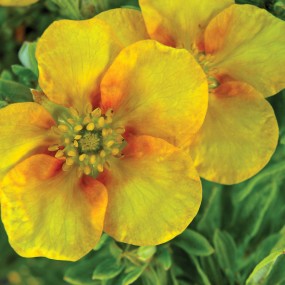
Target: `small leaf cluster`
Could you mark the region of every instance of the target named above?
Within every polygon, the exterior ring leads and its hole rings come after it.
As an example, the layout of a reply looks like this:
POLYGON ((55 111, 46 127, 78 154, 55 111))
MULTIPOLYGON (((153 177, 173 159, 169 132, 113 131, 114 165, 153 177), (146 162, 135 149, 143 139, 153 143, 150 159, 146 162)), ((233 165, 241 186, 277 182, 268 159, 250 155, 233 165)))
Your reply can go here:
POLYGON ((98 246, 87 256, 67 270, 65 274, 64 280, 75 285, 79 284, 84 285, 118 285, 141 284, 145 285, 160 284, 170 285, 173 284, 179 284, 176 275, 176 270, 173 261, 174 252, 177 248, 178 251, 183 250, 195 261, 196 256, 208 256, 214 252, 213 248, 203 236, 191 230, 187 230, 172 243, 168 243, 158 246, 146 246, 138 247, 117 243, 107 235, 103 236, 98 246))

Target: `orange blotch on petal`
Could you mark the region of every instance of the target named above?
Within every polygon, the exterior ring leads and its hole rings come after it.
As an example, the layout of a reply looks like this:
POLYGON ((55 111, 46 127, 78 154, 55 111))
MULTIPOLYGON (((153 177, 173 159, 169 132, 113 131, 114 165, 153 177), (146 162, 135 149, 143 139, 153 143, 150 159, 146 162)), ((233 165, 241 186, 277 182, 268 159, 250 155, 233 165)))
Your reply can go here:
POLYGON ((62 161, 47 155, 35 155, 19 164, 8 173, 4 178, 1 186, 3 191, 2 204, 2 219, 9 238, 10 243, 17 253, 25 257, 36 257, 41 256, 53 259, 74 261, 79 259, 88 253, 96 244, 99 240, 102 232, 105 213, 107 205, 107 192, 103 184, 96 180, 85 176, 81 182, 73 169, 68 172, 63 172, 61 168, 62 161))

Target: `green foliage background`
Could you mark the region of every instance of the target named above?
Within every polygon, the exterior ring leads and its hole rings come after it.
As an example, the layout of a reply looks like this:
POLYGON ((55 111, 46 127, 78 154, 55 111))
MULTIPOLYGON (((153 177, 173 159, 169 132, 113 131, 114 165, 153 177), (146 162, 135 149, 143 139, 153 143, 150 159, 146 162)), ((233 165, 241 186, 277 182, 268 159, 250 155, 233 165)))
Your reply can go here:
MULTIPOLYGON (((280 128, 280 141, 276 153, 267 167, 252 179, 235 186, 224 186, 203 181, 203 202, 198 215, 190 226, 184 233, 168 243, 155 247, 137 247, 118 243, 106 235, 102 237, 100 244, 86 257, 76 263, 54 261, 43 258, 26 259, 18 256, 10 247, 3 227, 0 222, 0 285, 59 285, 63 284, 86 285, 175 285, 204 284, 231 285, 240 284, 285 285, 285 279, 285 133, 285 91, 269 99, 276 113, 280 128)), ((104 10, 123 6, 138 9, 137 0, 42 0, 37 4, 23 8, 0 8, 0 107, 4 107, 9 103, 32 100, 28 87, 37 87, 37 66, 34 58, 35 44, 24 42, 37 40, 47 26, 55 20, 60 18, 77 19, 89 18, 104 10)), ((285 1, 263 0, 238 0, 240 4, 248 3, 265 9, 281 19, 285 20, 285 1)))

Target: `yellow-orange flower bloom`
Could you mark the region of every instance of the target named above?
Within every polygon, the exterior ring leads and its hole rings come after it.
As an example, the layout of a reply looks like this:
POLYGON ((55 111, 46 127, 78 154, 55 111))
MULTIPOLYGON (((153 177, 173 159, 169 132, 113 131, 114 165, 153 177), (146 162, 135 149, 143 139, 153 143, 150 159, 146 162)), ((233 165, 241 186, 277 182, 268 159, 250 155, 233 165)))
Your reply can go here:
POLYGON ((189 50, 197 58, 207 74, 210 86, 212 90, 209 95, 209 107, 206 119, 203 126, 191 148, 191 153, 201 176, 209 180, 226 184, 239 183, 255 174, 266 165, 275 150, 278 139, 278 127, 274 113, 268 102, 262 98, 276 93, 285 87, 284 73, 285 57, 284 49, 285 39, 285 23, 262 9, 249 5, 236 5, 233 0, 199 0, 188 1, 176 0, 162 1, 140 0, 143 15, 151 38, 156 39, 165 44, 189 50))
POLYGON ((39 1, 37 0, 0 0, 0 6, 25 6, 33 4, 39 1))
MULTIPOLYGON (((190 150, 196 165, 201 176, 209 180, 226 184, 238 183, 252 176, 265 166, 271 157, 276 147, 278 136, 278 128, 274 112, 263 96, 273 95, 285 87, 284 73, 285 59, 284 47, 285 41, 285 23, 271 15, 266 11, 250 5, 235 5, 233 0, 193 0, 189 1, 177 0, 140 0, 140 4, 147 29, 150 37, 166 45, 187 50, 194 55, 203 68, 207 75, 210 88, 208 111, 204 125, 196 137, 190 150)), ((99 15, 100 19, 113 25, 116 30, 127 33, 128 27, 136 25, 136 16, 126 17, 122 9, 105 12, 99 15)), ((189 73, 190 79, 193 73, 189 73)))
POLYGON ((39 41, 36 53, 39 65, 40 85, 45 94, 33 90, 36 102, 12 104, 0 111, 1 173, 7 173, 1 182, 2 198, 2 218, 12 246, 21 255, 26 257, 43 256, 55 259, 77 260, 91 250, 98 241, 103 230, 119 241, 137 245, 152 245, 165 242, 182 232, 196 215, 201 201, 201 183, 191 158, 173 144, 191 144, 191 138, 199 129, 206 114, 208 91, 207 80, 201 68, 187 51, 170 48, 150 40, 138 42, 126 48, 124 46, 138 40, 140 36, 144 37, 142 21, 139 31, 129 29, 128 38, 121 34, 116 37, 108 25, 96 19, 86 21, 58 21, 50 26, 39 41))

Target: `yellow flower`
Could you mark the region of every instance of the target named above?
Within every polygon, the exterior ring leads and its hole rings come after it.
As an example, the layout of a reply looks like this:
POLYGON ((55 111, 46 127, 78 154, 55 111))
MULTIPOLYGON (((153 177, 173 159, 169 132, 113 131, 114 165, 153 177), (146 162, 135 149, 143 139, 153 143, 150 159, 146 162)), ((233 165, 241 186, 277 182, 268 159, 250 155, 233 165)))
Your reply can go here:
POLYGON ((190 1, 172 0, 165 6, 162 1, 140 0, 141 6, 148 30, 152 38, 179 48, 185 48, 195 55, 207 74, 210 86, 212 90, 209 95, 209 108, 205 122, 191 149, 191 153, 201 176, 209 180, 226 184, 239 183, 255 174, 266 165, 275 150, 278 139, 278 128, 274 112, 269 104, 263 97, 273 95, 285 87, 284 75, 285 55, 284 51, 285 37, 285 23, 273 16, 263 9, 248 5, 236 5, 233 0, 221 0, 217 1, 205 0, 200 1, 196 0, 190 1))
POLYGON ((0 0, 0 6, 25 6, 33 4, 39 1, 37 0, 0 0))
MULTIPOLYGON (((285 43, 285 23, 274 17, 264 10, 250 5, 235 5, 233 0, 185 0, 140 0, 140 4, 148 32, 150 37, 166 45, 187 50, 194 55, 203 68, 207 75, 210 87, 208 112, 203 126, 192 145, 190 152, 201 176, 209 180, 226 184, 238 183, 252 176, 265 166, 271 157, 276 147, 278 136, 278 126, 271 106, 263 98, 274 94, 285 87, 284 73, 285 59, 284 47, 285 43)), ((133 10, 131 18, 123 9, 102 13, 98 17, 113 26, 115 30, 124 34, 142 20, 133 10)), ((190 79, 193 73, 189 73, 190 79)))
POLYGON ((119 241, 137 245, 153 245, 166 242, 184 230, 196 215, 201 201, 201 183, 191 158, 173 144, 191 144, 191 138, 199 129, 206 114, 208 91, 207 80, 204 73, 193 57, 187 51, 170 48, 150 40, 139 42, 124 48, 128 44, 139 39, 139 33, 135 30, 131 32, 133 39, 124 39, 123 33, 116 37, 107 25, 100 21, 92 19, 87 21, 58 21, 50 26, 39 41, 36 53, 40 72, 39 82, 44 93, 33 91, 36 103, 17 103, 0 110, 1 173, 7 173, 2 181, 2 218, 12 246, 21 255, 26 257, 43 256, 54 259, 77 260, 91 250, 98 241, 103 230, 119 241))

